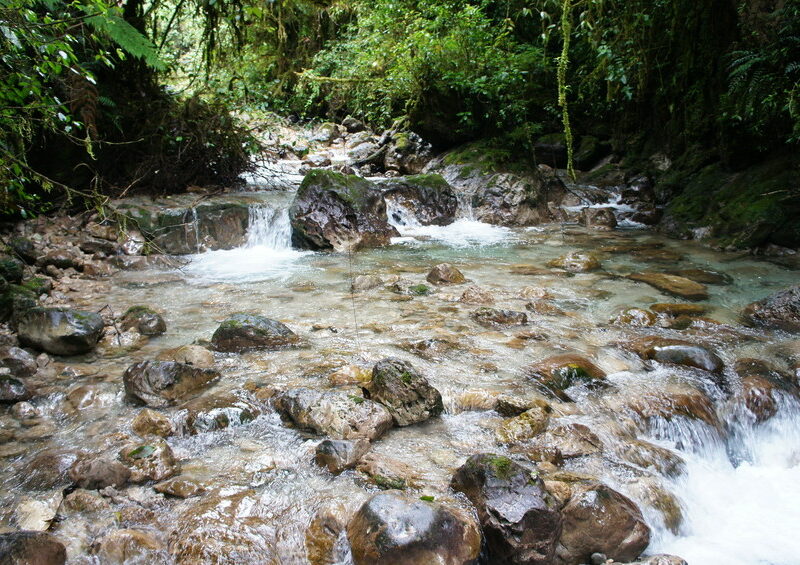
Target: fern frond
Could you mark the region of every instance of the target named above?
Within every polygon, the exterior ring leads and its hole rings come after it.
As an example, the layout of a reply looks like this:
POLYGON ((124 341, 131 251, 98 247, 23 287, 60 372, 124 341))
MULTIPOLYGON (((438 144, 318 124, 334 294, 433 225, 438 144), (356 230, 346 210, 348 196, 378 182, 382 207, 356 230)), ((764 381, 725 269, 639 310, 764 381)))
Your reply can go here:
POLYGON ((91 15, 85 20, 96 30, 104 34, 128 54, 143 61, 147 66, 160 71, 166 70, 167 65, 161 60, 154 44, 134 27, 112 10, 91 15))

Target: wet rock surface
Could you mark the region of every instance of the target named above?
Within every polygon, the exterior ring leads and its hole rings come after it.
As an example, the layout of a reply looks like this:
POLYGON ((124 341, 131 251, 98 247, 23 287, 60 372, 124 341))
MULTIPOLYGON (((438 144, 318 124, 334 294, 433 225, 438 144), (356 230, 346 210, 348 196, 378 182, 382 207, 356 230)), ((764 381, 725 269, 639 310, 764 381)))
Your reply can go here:
POLYGON ((443 565, 464 565, 476 563, 481 549, 481 534, 477 523, 465 512, 436 503, 423 501, 390 492, 372 496, 356 513, 347 525, 347 534, 352 550, 353 560, 356 565, 363 565, 386 562, 401 565, 421 565, 431 563, 439 563, 443 565))
POLYGON ((743 317, 749 324, 796 333, 800 333, 800 285, 798 285, 771 295, 759 301, 750 304, 743 310, 743 317))
POLYGON ((211 343, 215 350, 223 352, 240 352, 255 349, 273 349, 290 346, 299 342, 299 337, 281 322, 261 316, 246 314, 236 314, 223 322, 212 335, 211 343))
POLYGON ((394 358, 387 358, 377 363, 373 369, 371 382, 365 387, 369 394, 369 398, 385 406, 398 426, 406 426, 424 421, 431 417, 439 415, 444 410, 441 395, 410 363, 394 358))
POLYGON ((123 381, 126 397, 132 401, 147 405, 151 407, 162 407, 174 404, 188 395, 204 388, 211 382, 220 378, 220 373, 211 369, 204 369, 180 363, 163 361, 146 361, 129 366, 123 375, 123 381))
POLYGON ((706 300, 708 296, 707 288, 703 284, 695 282, 687 278, 670 274, 648 271, 629 275, 630 279, 648 284, 669 294, 691 300, 706 300))
POLYGON ((66 547, 51 534, 44 532, 19 531, 19 532, 6 533, 0 534, 0 561, 9 565, 63 565, 66 561, 66 547))
POLYGON ((20 342, 24 345, 29 346, 48 353, 59 355, 77 355, 90 352, 100 339, 104 324, 99 314, 76 310, 60 308, 33 308, 24 314, 19 321, 18 328, 20 342))
POLYGON ((450 485, 454 490, 464 493, 476 508, 486 541, 489 559, 494 562, 531 565, 552 563, 555 555, 556 545, 562 531, 562 520, 554 500, 546 490, 541 480, 531 475, 531 470, 524 468, 506 457, 489 454, 473 455, 454 475, 450 485))

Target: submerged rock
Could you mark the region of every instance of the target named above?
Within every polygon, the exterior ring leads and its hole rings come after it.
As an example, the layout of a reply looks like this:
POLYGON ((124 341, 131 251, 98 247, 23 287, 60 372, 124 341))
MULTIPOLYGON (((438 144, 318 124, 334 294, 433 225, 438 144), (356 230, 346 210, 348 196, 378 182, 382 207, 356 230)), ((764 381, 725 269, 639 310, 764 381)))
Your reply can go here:
POLYGON ((549 422, 552 409, 546 402, 542 401, 540 405, 535 406, 529 409, 517 416, 505 420, 496 431, 496 438, 501 443, 510 444, 530 439, 540 434, 546 429, 549 422))
POLYGON ((622 312, 615 318, 614 322, 618 324, 628 325, 638 327, 645 327, 654 326, 657 321, 656 315, 649 311, 639 308, 628 308, 622 312))
POLYGON ((580 211, 579 222, 588 228, 606 231, 613 230, 617 225, 617 221, 614 213, 614 209, 609 207, 588 207, 580 211))
POLYGON ((443 411, 442 394, 428 383, 427 379, 418 373, 410 363, 396 358, 388 358, 379 362, 373 367, 372 378, 371 382, 366 385, 370 399, 385 406, 398 426, 406 426, 421 422, 439 414, 443 411))
POLYGON ((102 537, 93 544, 92 551, 103 564, 114 565, 123 565, 130 562, 148 563, 154 565, 165 565, 168 561, 164 544, 157 539, 151 534, 141 530, 131 529, 121 529, 112 532, 102 537))
POLYGON ((121 488, 126 485, 131 478, 131 472, 129 468, 117 461, 106 458, 92 458, 87 456, 77 460, 69 469, 69 477, 78 487, 89 490, 99 490, 110 486, 121 488))
POLYGON ((648 284, 664 292, 690 300, 706 300, 708 297, 708 292, 706 286, 702 284, 680 276, 649 271, 639 273, 635 273, 628 276, 629 279, 648 284))
POLYGON ((525 468, 506 457, 489 454, 472 455, 455 473, 451 482, 451 488, 466 495, 475 507, 485 536, 489 561, 493 563, 505 563, 517 565, 548 565, 553 563, 557 542, 562 532, 562 520, 555 501, 545 489, 542 480, 525 468))
POLYGON ((102 318, 99 314, 64 308, 43 308, 37 307, 29 310, 20 317, 18 324, 19 341, 24 345, 32 347, 51 354, 62 355, 77 355, 90 352, 96 345, 101 338, 104 326, 102 318))
POLYGON ((599 269, 601 265, 598 259, 594 255, 587 253, 575 252, 571 252, 549 262, 548 266, 560 268, 564 269, 569 272, 576 273, 584 273, 599 269))
POLYGON ((576 355, 565 354, 551 357, 536 363, 526 368, 525 373, 539 384, 542 392, 550 394, 564 401, 570 401, 573 399, 564 391, 577 384, 583 384, 590 387, 601 385, 606 376, 604 372, 588 360, 576 355))
POLYGON ((204 368, 209 368, 213 367, 215 362, 213 353, 204 347, 196 345, 185 345, 180 347, 163 351, 157 356, 157 360, 162 361, 172 361, 197 367, 204 368))
POLYGON ((477 286, 472 285, 466 288, 460 297, 459 302, 470 304, 482 304, 489 305, 494 303, 494 298, 488 291, 477 286))
POLYGON ((464 275, 458 269, 447 263, 443 263, 435 266, 428 274, 426 278, 427 281, 433 284, 439 285, 450 284, 460 284, 466 282, 464 275))
POLYGON ((203 388, 211 382, 221 377, 220 373, 211 369, 203 369, 180 363, 156 361, 144 361, 130 366, 123 375, 123 381, 127 398, 154 407, 163 407, 173 404, 187 395, 203 388))
POLYGON ((246 314, 235 314, 223 322, 213 334, 211 342, 215 350, 223 352, 239 352, 257 349, 276 349, 293 345, 299 341, 299 337, 286 326, 280 322, 261 316, 246 314))
POLYGON ((0 404, 7 404, 20 402, 30 399, 33 395, 26 385, 21 380, 8 376, 0 375, 0 404))
POLYGON ((484 307, 476 310, 469 316, 481 326, 492 329, 498 329, 524 325, 528 323, 527 313, 484 307))
POLYGON ((749 325, 764 327, 770 329, 777 329, 794 333, 800 333, 800 285, 795 286, 775 293, 759 301, 751 303, 743 310, 743 318, 749 325))
POLYGON ((54 535, 44 532, 19 531, 0 534, 0 563, 11 565, 64 565, 67 556, 65 547, 54 535))
POLYGON ((390 239, 400 235, 388 222, 385 203, 382 191, 372 183, 362 178, 318 169, 310 172, 306 175, 289 210, 292 229, 292 241, 296 247, 312 249, 333 249, 341 251, 363 247, 379 247, 390 243, 390 239))
POLYGON ((371 497, 352 518, 347 527, 347 535, 355 565, 371 565, 381 563, 396 565, 466 565, 476 563, 481 550, 481 536, 479 526, 470 515, 458 509, 393 493, 379 493, 371 497))
POLYGON ((32 376, 39 369, 35 357, 23 349, 17 347, 9 346, 0 348, 0 366, 8 368, 12 376, 22 379, 32 376))
POLYGON ((282 416, 291 420, 299 427, 312 430, 336 439, 361 439, 375 440, 391 428, 393 421, 391 415, 384 406, 362 397, 335 391, 322 392, 306 388, 296 388, 277 394, 273 400, 275 408, 282 416))
POLYGON ((384 455, 373 453, 368 453, 361 458, 356 467, 359 472, 367 476, 374 485, 385 490, 400 490, 417 486, 418 476, 415 470, 409 465, 397 459, 384 455))
POLYGON ((173 425, 170 419, 164 415, 148 408, 143 408, 137 415, 132 422, 131 427, 134 432, 142 437, 152 436, 163 437, 168 437, 174 433, 173 425))
POLYGON ((120 460, 131 469, 130 482, 137 483, 151 481, 160 482, 180 473, 181 466, 174 456, 171 448, 162 438, 151 442, 131 444, 123 448, 119 453, 120 460))
POLYGON ((246 424, 252 421, 262 413, 260 407, 245 394, 241 393, 221 393, 209 396, 202 396, 188 402, 181 406, 183 427, 182 432, 192 434, 214 431, 227 428, 231 426, 238 426, 246 424))
POLYGON ((589 485, 582 485, 573 490, 571 498, 561 511, 563 518, 563 528, 558 544, 555 564, 571 565, 588 562, 593 553, 602 553, 614 561, 629 562, 638 557, 648 546, 650 539, 650 530, 645 522, 639 509, 631 500, 603 484, 596 483, 589 485))
POLYGON ((797 389, 789 375, 783 375, 776 369, 762 360, 748 358, 737 360, 734 369, 741 380, 741 390, 734 396, 734 401, 740 403, 750 412, 757 422, 763 422, 774 416, 778 410, 778 398, 780 394, 797 394, 797 389))

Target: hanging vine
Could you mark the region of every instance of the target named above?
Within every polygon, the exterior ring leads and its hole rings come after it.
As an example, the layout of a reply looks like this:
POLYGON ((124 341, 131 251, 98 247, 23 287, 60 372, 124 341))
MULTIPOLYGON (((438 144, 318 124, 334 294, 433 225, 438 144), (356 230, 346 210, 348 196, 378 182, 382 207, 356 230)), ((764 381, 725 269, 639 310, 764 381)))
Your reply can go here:
POLYGON ((572 7, 572 0, 563 0, 561 20, 562 44, 562 50, 558 60, 557 72, 558 92, 558 104, 562 110, 562 120, 567 151, 567 167, 568 173, 573 180, 576 178, 574 167, 574 152, 573 137, 570 124, 567 96, 568 86, 566 80, 566 76, 569 60, 568 58, 572 25, 571 19, 572 7))

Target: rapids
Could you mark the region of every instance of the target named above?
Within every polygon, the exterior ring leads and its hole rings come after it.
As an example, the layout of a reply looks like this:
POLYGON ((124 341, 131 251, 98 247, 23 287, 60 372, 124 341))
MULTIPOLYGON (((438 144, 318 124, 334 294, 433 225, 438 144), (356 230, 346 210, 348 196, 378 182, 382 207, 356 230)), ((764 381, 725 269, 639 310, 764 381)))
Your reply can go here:
MULTIPOLYGON (((386 355, 407 358, 443 393, 445 414, 420 425, 392 429, 372 450, 402 460, 414 469, 417 493, 463 505, 447 488, 452 473, 470 454, 487 451, 517 455, 495 442, 493 430, 503 419, 485 404, 498 393, 530 394, 534 385, 522 376, 522 367, 550 355, 572 351, 593 359, 609 376, 610 390, 578 392, 579 402, 555 407, 560 420, 587 424, 604 442, 603 457, 568 460, 566 470, 596 475, 638 503, 653 531, 650 551, 681 555, 692 565, 791 565, 800 557, 800 407, 795 399, 782 399, 776 416, 761 424, 742 416, 730 397, 693 371, 653 363, 649 365, 619 345, 646 334, 686 339, 686 332, 661 328, 640 328, 610 323, 623 308, 678 301, 649 286, 623 278, 636 270, 709 269, 731 276, 731 285, 709 285, 708 314, 722 324, 700 324, 688 338, 714 349, 726 364, 725 377, 737 388, 733 362, 742 357, 776 358, 776 351, 789 336, 746 329, 738 324, 738 312, 748 303, 798 281, 796 271, 751 256, 717 252, 691 242, 673 241, 644 230, 589 231, 574 225, 548 225, 526 230, 492 226, 470 219, 467 210, 450 226, 420 226, 410 211, 390 206, 389 216, 401 235, 391 246, 349 255, 293 250, 287 210, 292 192, 256 192, 262 203, 252 207, 247 243, 239 249, 201 253, 176 270, 120 271, 102 293, 75 295, 78 306, 96 311, 108 304, 117 312, 141 303, 164 312, 169 331, 138 349, 55 362, 53 386, 34 402, 40 415, 10 442, 1 446, 5 470, 0 479, 3 525, 14 526, 20 499, 50 495, 24 486, 34 457, 46 449, 69 448, 101 453, 114 447, 139 409, 124 402, 120 375, 131 362, 155 357, 162 350, 209 339, 221 320, 236 312, 258 313, 282 321, 303 338, 305 347, 265 353, 214 354, 223 377, 213 391, 260 387, 329 387, 328 375, 342 365, 369 366, 386 355), (567 314, 555 317, 529 313, 530 326, 509 330, 485 330, 468 317, 477 306, 457 302, 465 286, 434 288, 429 296, 400 296, 382 288, 351 295, 350 286, 356 274, 399 276, 422 284, 431 267, 443 261, 456 265, 473 284, 493 294, 495 307, 522 311, 532 296, 545 297, 567 314), (620 411, 620 406, 642 394, 666 389, 700 389, 707 393, 724 425, 719 429, 681 417, 643 424, 620 411), (672 477, 618 456, 630 434, 674 452, 685 460, 684 471, 672 477), (556 271, 527 274, 523 266, 545 267, 548 261, 573 250, 596 253, 603 270, 566 276, 556 271), (672 531, 645 482, 673 494, 684 519, 672 531), (681 257, 676 261, 647 256, 650 249, 670 250, 681 257), (444 349, 415 349, 409 344, 438 339, 444 349), (91 392, 91 401, 75 401, 80 386, 91 392), (614 246, 644 253, 613 252, 614 246)), ((265 510, 269 540, 283 563, 305 562, 304 530, 318 508, 336 502, 355 509, 373 489, 354 470, 335 477, 313 464, 313 451, 320 438, 287 427, 269 408, 251 423, 219 431, 169 439, 186 475, 206 485, 207 490, 231 493, 248 490, 265 510)), ((70 563, 101 563, 89 550, 93 541, 118 526, 120 518, 110 511, 94 519, 76 513, 58 518, 51 529, 68 547, 70 563)), ((165 535, 197 500, 164 498, 145 487, 133 487, 127 496, 154 514, 148 527, 165 535)), ((349 563, 348 548, 341 538, 337 548, 339 563, 349 563)), ((16 425, 4 416, 3 427, 16 425)), ((220 533, 230 525, 220 520, 220 533)))

